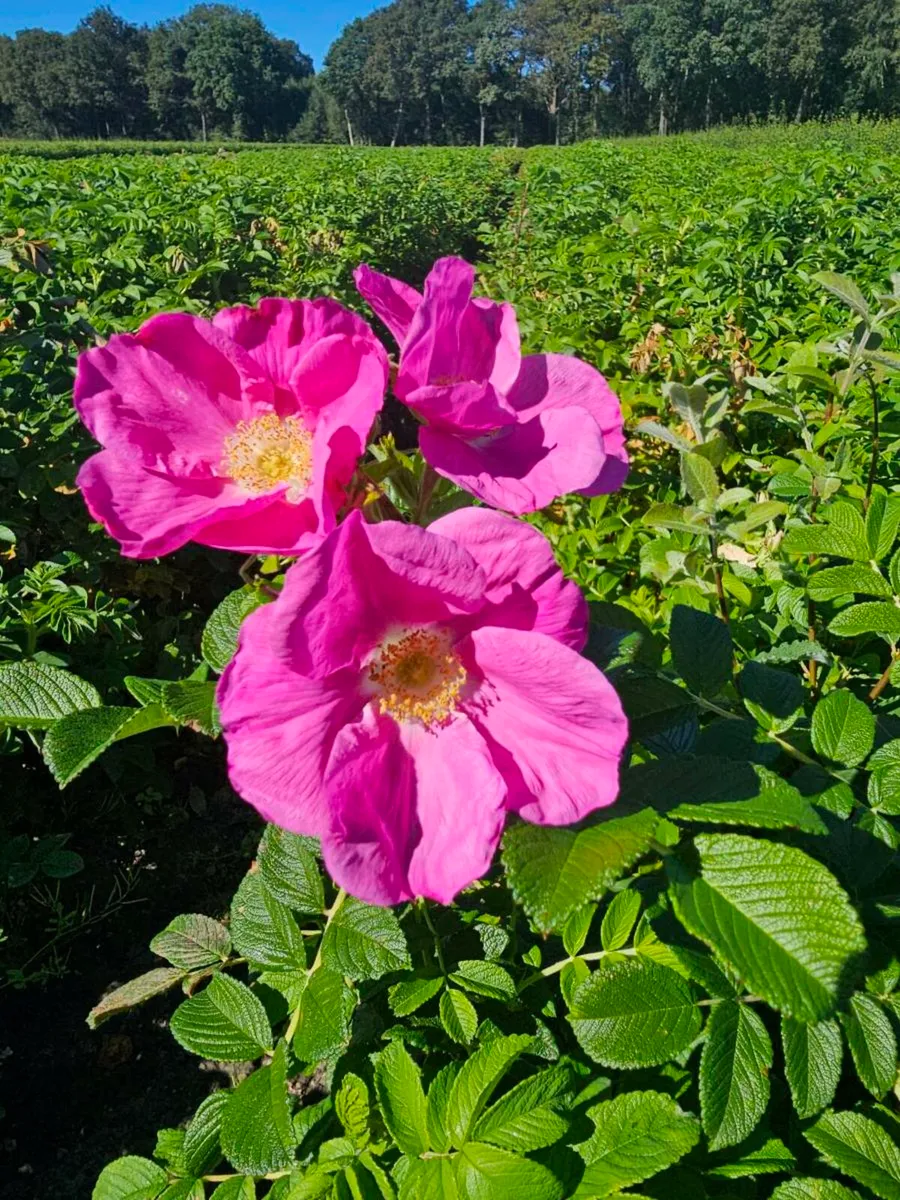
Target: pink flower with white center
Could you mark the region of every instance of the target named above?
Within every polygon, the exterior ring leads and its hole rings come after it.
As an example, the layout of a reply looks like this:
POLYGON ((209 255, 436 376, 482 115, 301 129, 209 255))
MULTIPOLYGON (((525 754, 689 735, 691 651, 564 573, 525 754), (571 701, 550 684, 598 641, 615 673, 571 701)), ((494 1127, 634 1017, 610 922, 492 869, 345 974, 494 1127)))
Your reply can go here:
POLYGON ((568 824, 615 800, 627 726, 617 694, 601 672, 579 653, 586 637, 587 607, 577 586, 565 580, 544 537, 531 526, 490 510, 469 508, 441 518, 426 529, 394 522, 368 526, 357 511, 290 570, 279 599, 253 612, 242 625, 238 651, 220 680, 218 694, 232 784, 266 819, 295 832, 320 837, 327 869, 341 886, 369 903, 390 904, 423 895, 446 903, 489 868, 509 812, 538 824, 568 824))
POLYGON ((397 340, 401 353, 394 391, 424 422, 418 437, 423 456, 434 469, 491 506, 515 513, 536 511, 569 491, 591 496, 618 490, 627 476, 628 464, 620 403, 602 375, 591 365, 571 356, 552 354, 521 356, 516 314, 511 305, 472 297, 475 269, 461 258, 438 259, 425 282, 423 295, 404 283, 361 265, 354 274, 358 290, 397 340))
POLYGON ((210 321, 183 312, 155 315, 134 334, 113 335, 105 346, 90 349, 79 357, 74 396, 77 413, 103 449, 84 463, 76 479, 91 513, 121 545, 123 555, 141 559, 166 554, 190 542, 246 553, 298 553, 330 533, 387 388, 387 362, 384 350, 365 321, 329 298, 312 301, 266 298, 255 308, 243 306, 219 311, 210 321))

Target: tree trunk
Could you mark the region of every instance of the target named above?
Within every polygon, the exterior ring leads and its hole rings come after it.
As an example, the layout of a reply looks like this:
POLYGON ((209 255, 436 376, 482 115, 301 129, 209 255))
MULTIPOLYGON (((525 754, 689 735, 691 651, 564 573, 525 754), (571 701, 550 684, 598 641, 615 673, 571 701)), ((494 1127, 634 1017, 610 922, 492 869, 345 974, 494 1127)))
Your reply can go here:
POLYGON ((202 110, 200 114, 201 120, 202 140, 205 144, 207 141, 207 129, 205 113, 202 110))
POLYGON ((554 124, 555 133, 554 136, 554 143, 556 147, 560 147, 560 126, 558 96, 558 88, 555 84, 553 91, 550 111, 554 124))
POLYGON ((711 96, 711 84, 708 84, 706 93, 705 110, 705 127, 708 132, 711 126, 712 103, 711 96))
POLYGON ((391 148, 396 148, 403 117, 403 104, 401 102, 397 110, 395 125, 390 145, 391 148))
POLYGON ((661 89, 659 101, 659 112, 658 135, 665 138, 668 132, 668 117, 666 107, 666 99, 665 92, 661 89))
POLYGON ((479 147, 483 148, 485 144, 486 116, 485 107, 483 103, 479 103, 480 120, 479 143, 479 147))
POLYGON ((800 124, 804 119, 806 104, 809 93, 809 84, 804 86, 795 115, 795 123, 800 124))
POLYGON ((426 92, 425 103, 424 132, 424 140, 426 145, 430 145, 432 140, 432 119, 430 97, 426 92))
POLYGON ((351 120, 348 109, 344 109, 346 122, 349 144, 352 148, 354 145, 354 138, 351 120))

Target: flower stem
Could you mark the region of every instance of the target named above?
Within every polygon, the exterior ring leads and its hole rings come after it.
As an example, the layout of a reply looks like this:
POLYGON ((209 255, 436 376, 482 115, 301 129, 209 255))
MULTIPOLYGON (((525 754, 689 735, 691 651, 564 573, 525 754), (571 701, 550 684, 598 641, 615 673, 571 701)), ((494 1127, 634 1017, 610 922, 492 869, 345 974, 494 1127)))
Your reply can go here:
MULTIPOLYGON (((326 920, 315 958, 307 974, 307 979, 321 966, 322 958, 322 950, 325 940, 325 935, 332 921, 341 908, 347 898, 347 893, 344 889, 340 889, 337 894, 333 903, 325 913, 326 920)), ((289 1044, 296 1033, 300 1018, 300 1004, 291 1014, 289 1023, 285 1033, 285 1039, 289 1044)))
POLYGON ((420 902, 420 908, 426 925, 433 937, 436 956, 442 974, 446 977, 447 971, 442 949, 440 937, 432 921, 428 908, 428 901, 423 897, 420 902))

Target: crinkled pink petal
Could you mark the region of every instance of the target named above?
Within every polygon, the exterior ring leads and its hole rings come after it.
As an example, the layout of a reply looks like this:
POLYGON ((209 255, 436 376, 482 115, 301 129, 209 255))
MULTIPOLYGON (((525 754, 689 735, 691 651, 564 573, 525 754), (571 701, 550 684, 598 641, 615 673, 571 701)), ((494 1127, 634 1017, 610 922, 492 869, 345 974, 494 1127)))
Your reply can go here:
POLYGON ((388 377, 388 363, 383 348, 371 337, 336 335, 323 338, 307 347, 291 373, 291 388, 299 411, 312 428, 325 419, 332 429, 342 424, 354 428, 361 439, 365 440, 382 405, 388 377))
POLYGON ((366 264, 361 264, 354 272, 354 279, 359 292, 388 329, 400 346, 404 343, 413 317, 422 299, 421 294, 404 282, 373 270, 366 264))
POLYGON ((248 554, 299 554, 321 541, 322 535, 334 527, 333 515, 329 526, 323 529, 322 521, 311 499, 305 499, 296 504, 288 502, 282 497, 262 497, 262 507, 249 506, 253 511, 230 514, 226 511, 217 514, 216 519, 196 533, 191 540, 206 546, 248 554))
POLYGON ((453 512, 431 523, 429 531, 447 538, 466 549, 484 570, 487 580, 486 599, 489 603, 470 619, 480 625, 500 625, 523 629, 532 629, 552 637, 577 651, 583 648, 587 637, 588 607, 580 589, 565 577, 556 561, 549 541, 539 530, 520 520, 487 509, 470 507, 453 512))
POLYGON ((420 448, 427 462, 438 472, 492 506, 516 514, 535 511, 547 505, 559 496, 588 486, 597 479, 605 460, 603 434, 593 417, 584 409, 572 408, 550 408, 522 424, 509 427, 492 436, 474 441, 466 441, 432 427, 423 427, 419 434, 420 448))
POLYGON ((308 553, 288 573, 272 631, 274 652, 303 672, 319 679, 343 667, 358 666, 369 652, 393 628, 444 621, 462 611, 472 611, 483 602, 484 574, 465 549, 418 527, 391 521, 367 527, 359 511, 352 513, 322 544, 308 553))
POLYGON ((268 604, 249 615, 242 624, 238 651, 223 673, 217 688, 217 699, 228 752, 228 775, 236 791, 256 808, 264 818, 294 832, 321 837, 330 826, 330 811, 323 786, 326 766, 340 728, 358 718, 364 704, 356 672, 340 672, 324 680, 314 680, 297 673, 271 653, 270 630, 277 606, 268 604))
POLYGON ((151 558, 169 553, 192 541, 202 541, 205 529, 229 516, 236 520, 248 519, 266 503, 265 499, 251 499, 242 494, 227 480, 209 477, 183 478, 149 470, 110 451, 102 451, 89 458, 80 468, 76 481, 91 514, 121 545, 123 556, 138 558, 151 558))
POLYGON ((465 381, 441 386, 429 385, 415 388, 404 397, 404 402, 430 425, 454 434, 476 436, 516 422, 516 414, 490 383, 465 381))
POLYGON ((494 366, 489 380, 497 391, 505 395, 513 386, 518 376, 522 359, 520 345, 520 338, 515 308, 509 303, 497 303, 487 298, 477 297, 470 302, 477 308, 487 310, 496 310, 499 316, 499 325, 494 366))
POLYGON ((445 726, 430 731, 416 724, 399 725, 368 710, 363 720, 342 730, 335 743, 326 780, 333 825, 321 844, 326 865, 333 878, 351 893, 371 903, 390 905, 422 895, 448 904, 460 890, 482 876, 490 866, 503 827, 506 786, 482 738, 466 718, 458 716, 445 726))
POLYGON ((629 466, 621 408, 618 399, 603 376, 591 365, 574 357, 557 354, 527 356, 522 360, 520 374, 508 396, 509 404, 519 412, 521 421, 552 409, 574 406, 589 411, 602 431, 606 458, 599 468, 596 478, 587 484, 564 489, 568 491, 579 490, 590 496, 618 490, 626 478, 629 466))
POLYGON ((595 666, 569 648, 540 633, 487 627, 474 630, 461 649, 483 681, 465 709, 475 725, 495 744, 494 756, 509 786, 508 806, 528 821, 540 824, 569 824, 614 801, 619 791, 619 763, 627 736, 627 723, 616 691, 595 666))
POLYGON ((211 475, 221 463, 224 440, 239 421, 272 406, 273 389, 248 354, 208 322, 186 313, 167 313, 152 318, 135 334, 114 335, 105 346, 92 348, 79 357, 74 392, 75 407, 87 427, 101 445, 143 465, 176 473, 211 475))

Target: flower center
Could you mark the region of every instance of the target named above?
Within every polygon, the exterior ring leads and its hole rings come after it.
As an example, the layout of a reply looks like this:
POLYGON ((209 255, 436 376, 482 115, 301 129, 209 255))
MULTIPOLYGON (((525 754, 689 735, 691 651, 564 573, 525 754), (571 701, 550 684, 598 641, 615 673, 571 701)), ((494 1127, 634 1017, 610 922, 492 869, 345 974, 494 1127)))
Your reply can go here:
POLYGON ((287 485, 286 500, 298 504, 304 497, 312 475, 312 437, 297 416, 281 418, 276 413, 268 413, 249 421, 240 421, 224 442, 224 472, 246 492, 255 495, 265 494, 283 485, 287 485))
POLYGON ((453 648, 449 633, 433 628, 419 628, 387 638, 376 650, 368 666, 368 680, 374 686, 379 710, 401 722, 416 721, 428 727, 444 724, 456 709, 460 693, 466 681, 467 673, 453 648))

